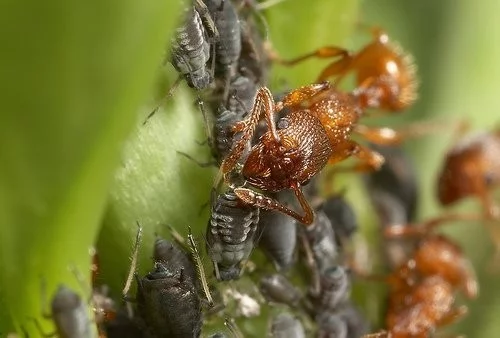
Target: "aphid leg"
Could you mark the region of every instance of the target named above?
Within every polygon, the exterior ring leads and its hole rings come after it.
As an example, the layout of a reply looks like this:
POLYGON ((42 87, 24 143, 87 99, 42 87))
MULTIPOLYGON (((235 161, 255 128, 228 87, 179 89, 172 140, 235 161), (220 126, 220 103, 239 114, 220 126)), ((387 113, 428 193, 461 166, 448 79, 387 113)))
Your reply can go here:
POLYGON ((264 209, 269 210, 276 210, 292 217, 298 221, 306 225, 312 224, 314 219, 314 214, 308 202, 299 187, 292 187, 292 188, 297 199, 304 212, 304 215, 300 215, 296 212, 290 209, 275 199, 271 198, 247 188, 235 188, 234 192, 244 203, 264 209))
POLYGON ((306 236, 303 231, 300 231, 298 235, 301 242, 304 253, 304 259, 306 267, 308 268, 311 274, 309 285, 309 293, 314 297, 318 297, 321 291, 319 271, 311 248, 306 236))
POLYGON ((248 142, 252 139, 257 125, 260 120, 263 113, 269 130, 275 139, 279 142, 279 139, 274 121, 274 115, 277 110, 274 101, 273 97, 269 89, 265 87, 262 87, 258 89, 251 112, 246 119, 235 124, 232 129, 235 133, 241 132, 243 133, 240 139, 235 142, 231 150, 222 163, 221 166, 222 173, 228 173, 234 168, 244 151, 248 142))
POLYGON ((243 334, 237 325, 234 319, 229 317, 226 317, 224 321, 224 324, 232 334, 234 338, 244 338, 244 336, 243 334))
POLYGON ((340 149, 331 156, 327 164, 333 165, 349 157, 354 156, 361 161, 353 166, 348 167, 334 168, 334 173, 343 172, 367 172, 380 169, 384 162, 385 161, 382 155, 375 151, 360 145, 354 141, 346 141, 346 146, 340 149))
POLYGON ((214 306, 214 302, 208 286, 208 285, 204 269, 200 256, 196 243, 191 231, 191 227, 188 227, 188 241, 191 251, 192 256, 198 273, 198 277, 201 283, 202 289, 208 302, 210 308, 214 306))
POLYGON ((215 43, 219 38, 219 33, 212 17, 209 10, 205 4, 202 0, 195 0, 193 5, 200 16, 205 27, 213 38, 215 43))
MULTIPOLYGON (((187 244, 185 239, 172 225, 168 224, 166 225, 172 237, 178 244, 187 249, 189 249, 188 244, 187 244)), ((159 237, 157 234, 156 237, 159 237)))
POLYGON ((380 332, 363 335, 361 338, 390 338, 391 336, 392 335, 388 332, 386 331, 382 331, 380 332))
POLYGON ((176 151, 176 153, 183 156, 197 164, 199 166, 203 168, 212 167, 217 165, 217 162, 215 161, 205 162, 201 162, 194 158, 190 155, 186 153, 180 151, 176 151))
POLYGON ((49 334, 44 332, 42 327, 41 326, 39 321, 35 318, 30 318, 34 323, 37 329, 37 330, 41 336, 45 338, 54 337, 57 335, 57 332, 53 332, 49 334))

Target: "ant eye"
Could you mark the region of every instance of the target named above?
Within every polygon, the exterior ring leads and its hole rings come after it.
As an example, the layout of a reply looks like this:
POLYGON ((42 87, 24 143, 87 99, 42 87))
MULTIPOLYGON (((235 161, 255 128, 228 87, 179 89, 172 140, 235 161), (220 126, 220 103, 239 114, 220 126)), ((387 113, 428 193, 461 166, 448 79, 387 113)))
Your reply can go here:
POLYGON ((290 123, 288 119, 286 118, 282 118, 278 120, 277 124, 277 128, 279 129, 283 129, 288 128, 290 123))

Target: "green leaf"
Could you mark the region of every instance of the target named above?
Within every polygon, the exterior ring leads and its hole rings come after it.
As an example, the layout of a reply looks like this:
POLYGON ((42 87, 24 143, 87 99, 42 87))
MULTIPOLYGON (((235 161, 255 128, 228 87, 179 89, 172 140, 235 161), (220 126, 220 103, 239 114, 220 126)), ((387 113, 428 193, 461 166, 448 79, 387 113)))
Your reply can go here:
POLYGON ((114 168, 118 163, 121 144, 136 119, 136 110, 148 93, 169 33, 175 22, 177 2, 159 0, 133 1, 126 0, 72 1, 51 0, 43 2, 5 1, 0 5, 0 40, 2 44, 1 81, 2 122, 0 126, 0 231, 0 296, 2 307, 0 330, 2 334, 22 325, 35 336, 34 324, 27 317, 41 317, 41 277, 47 281, 49 298, 59 283, 67 284, 83 295, 83 291, 67 268, 74 265, 85 277, 84 283, 88 283, 90 258, 88 251, 95 241, 114 168))

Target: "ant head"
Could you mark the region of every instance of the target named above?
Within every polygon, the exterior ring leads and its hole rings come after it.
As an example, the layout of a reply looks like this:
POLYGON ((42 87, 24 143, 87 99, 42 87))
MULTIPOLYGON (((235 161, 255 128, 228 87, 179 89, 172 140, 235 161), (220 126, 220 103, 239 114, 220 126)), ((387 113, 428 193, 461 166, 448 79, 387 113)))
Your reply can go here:
POLYGON ((356 79, 357 87, 355 91, 362 99, 367 107, 379 108, 390 111, 398 111, 403 110, 411 106, 415 101, 417 97, 418 82, 416 72, 416 68, 412 55, 406 52, 397 44, 389 42, 387 34, 383 33, 378 35, 377 39, 368 45, 357 54, 354 61, 354 66, 356 69, 356 79))
POLYGON ((463 139, 448 152, 438 179, 438 196, 439 200, 442 205, 449 205, 463 198, 473 195, 482 195, 494 186, 498 185, 500 178, 497 173, 500 167, 500 162, 498 158, 500 154, 500 138, 490 134, 482 133, 463 139))

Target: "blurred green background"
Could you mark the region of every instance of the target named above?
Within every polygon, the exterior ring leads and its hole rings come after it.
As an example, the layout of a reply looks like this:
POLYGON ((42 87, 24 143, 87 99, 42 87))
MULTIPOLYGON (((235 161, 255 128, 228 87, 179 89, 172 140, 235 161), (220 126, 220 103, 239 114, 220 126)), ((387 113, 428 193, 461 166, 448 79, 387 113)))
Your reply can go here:
MULTIPOLYGON (((88 249, 96 242, 100 254, 103 280, 110 284, 115 296, 119 295, 128 266, 128 259, 138 220, 145 228, 141 257, 141 272, 149 268, 153 232, 167 234, 163 225, 169 223, 185 233, 187 224, 199 235, 206 223, 207 208, 199 214, 202 204, 208 200, 213 171, 198 167, 175 152, 182 151, 202 160, 209 158, 208 150, 195 142, 204 140, 201 116, 187 91, 183 87, 145 127, 140 127, 141 121, 175 77, 172 67, 159 68, 165 44, 177 18, 178 1, 150 0, 139 2, 127 0, 88 1, 84 2, 49 0, 40 4, 28 1, 1 1, 0 6, 0 40, 2 44, 1 80, 0 167, 0 337, 22 325, 36 336, 30 317, 41 317, 40 277, 47 280, 49 296, 59 283, 66 283, 83 295, 84 291, 67 268, 72 265, 85 274, 90 264, 88 249)), ((357 50, 369 37, 355 26, 358 22, 379 25, 415 57, 421 82, 420 98, 411 110, 400 115, 375 120, 375 124, 396 126, 421 119, 467 119, 474 129, 490 129, 498 123, 496 104, 500 73, 500 23, 497 18, 500 3, 486 0, 473 1, 429 0, 416 1, 382 0, 375 1, 329 0, 288 0, 265 11, 270 27, 269 36, 275 47, 285 57, 293 57, 326 44, 336 44, 357 50)), ((467 302, 471 314, 447 331, 474 337, 499 337, 500 321, 495 318, 500 309, 500 291, 495 287, 499 275, 487 272, 486 266, 492 254, 492 247, 484 228, 475 224, 457 224, 442 229, 457 238, 476 265, 480 284, 480 298, 467 302)), ((443 154, 450 145, 452 131, 444 131, 406 144, 417 165, 422 191, 420 214, 422 219, 440 213, 434 194, 435 181, 443 154)), ((312 82, 325 62, 311 61, 292 69, 276 67, 271 83, 294 86, 312 82)), ((380 301, 377 287, 362 283, 368 312, 377 312, 380 306, 370 305, 374 298, 380 301)), ((371 215, 362 203, 356 203, 365 227, 370 228, 371 215)), ((365 201, 358 183, 353 179, 350 198, 365 201)), ((466 201, 455 208, 479 208, 473 201, 466 201)), ((43 321, 45 330, 51 330, 50 322, 43 321)), ((380 313, 367 313, 373 319, 380 313)))

